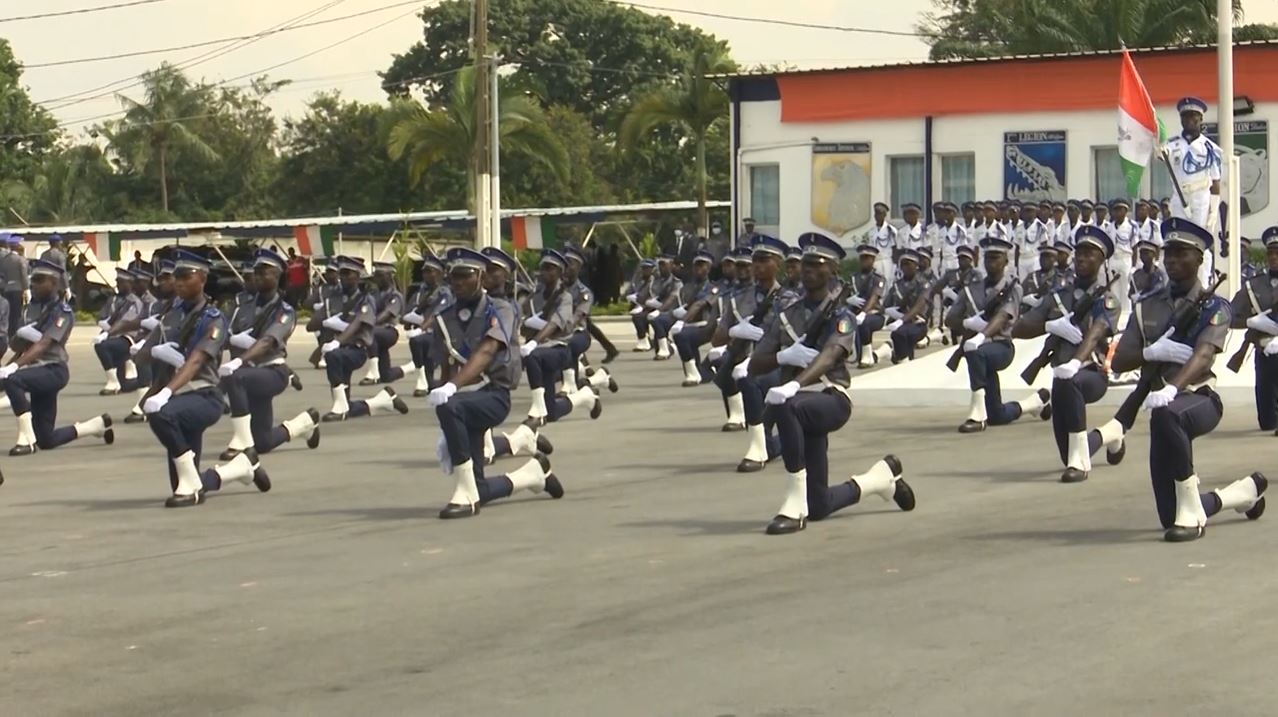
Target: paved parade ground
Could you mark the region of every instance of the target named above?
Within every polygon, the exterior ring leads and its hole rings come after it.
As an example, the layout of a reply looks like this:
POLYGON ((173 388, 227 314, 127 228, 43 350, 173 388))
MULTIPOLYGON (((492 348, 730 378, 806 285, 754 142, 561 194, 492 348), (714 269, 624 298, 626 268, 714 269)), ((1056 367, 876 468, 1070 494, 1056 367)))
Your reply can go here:
MULTIPOLYGON (((744 449, 744 434, 722 434, 722 406, 713 387, 681 390, 679 364, 626 353, 613 366, 623 392, 608 396, 598 422, 577 415, 544 431, 554 442, 553 466, 568 492, 560 502, 530 494, 485 508, 476 519, 444 523, 434 516, 453 490, 435 466, 436 424, 423 399, 411 400, 411 414, 325 426, 319 450, 289 445, 264 458, 276 487, 267 495, 235 484, 196 509, 165 510, 168 485, 161 449, 147 427, 118 424, 114 447, 87 440, 32 457, 0 459, 7 482, 0 489, 0 715, 552 715, 663 716, 1276 714, 1272 688, 1278 512, 1252 524, 1231 513, 1213 520, 1203 541, 1165 545, 1149 493, 1146 426, 1137 427, 1121 467, 1098 466, 1087 483, 1062 486, 1048 424, 1032 421, 968 437, 955 433, 963 408, 854 408, 852 422, 831 439, 831 468, 841 480, 890 451, 901 457, 919 507, 908 515, 874 498, 792 537, 762 534, 782 498, 781 467, 744 477, 733 470, 744 449)), ((1272 469, 1278 438, 1256 431, 1251 410, 1230 406, 1220 429, 1194 447, 1203 485, 1217 487, 1257 469, 1272 469)), ((72 381, 60 401, 63 423, 108 410, 122 420, 129 401, 96 396, 102 377, 85 341, 72 345, 72 381)), ((293 361, 306 386, 277 400, 279 417, 330 404, 324 375, 301 363, 297 344, 293 361)), ((206 465, 225 446, 231 428, 225 419, 206 436, 206 465)), ((522 390, 511 418, 522 418, 528 393, 522 390)), ((0 437, 11 444, 12 420, 4 418, 0 437)))

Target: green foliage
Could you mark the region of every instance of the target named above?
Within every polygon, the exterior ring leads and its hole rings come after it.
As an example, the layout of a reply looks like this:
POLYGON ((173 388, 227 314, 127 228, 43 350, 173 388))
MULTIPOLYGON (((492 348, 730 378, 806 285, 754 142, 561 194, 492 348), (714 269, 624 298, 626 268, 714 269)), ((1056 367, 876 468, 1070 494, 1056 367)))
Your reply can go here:
POLYGON ((30 182, 45 159, 54 154, 60 135, 56 121, 48 111, 32 102, 25 87, 21 83, 22 67, 14 57, 8 41, 0 38, 0 180, 30 182))
MULTIPOLYGON (((918 29, 932 36, 930 57, 935 60, 946 59, 1118 49, 1124 43, 1129 47, 1156 47, 1195 43, 1214 42, 1216 34, 1216 0, 934 0, 935 10, 925 15, 918 29)), ((1233 0, 1235 20, 1242 19, 1241 0, 1233 0)))
POLYGON ((649 259, 656 258, 660 253, 660 245, 656 236, 652 233, 646 233, 638 243, 638 248, 643 257, 649 259))

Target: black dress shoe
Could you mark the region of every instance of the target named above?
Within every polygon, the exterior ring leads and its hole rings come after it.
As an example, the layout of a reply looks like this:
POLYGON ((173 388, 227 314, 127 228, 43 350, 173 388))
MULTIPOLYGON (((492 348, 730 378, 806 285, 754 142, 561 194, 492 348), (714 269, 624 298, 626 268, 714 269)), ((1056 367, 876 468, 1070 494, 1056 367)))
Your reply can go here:
POLYGON ((738 432, 746 430, 746 427, 744 423, 739 423, 727 422, 721 427, 721 432, 738 432))
POLYGON ((347 413, 337 413, 329 412, 322 417, 321 422, 325 423, 346 421, 347 413))
POLYGON ((218 460, 221 462, 227 462, 235 458, 241 451, 237 449, 228 448, 219 455, 218 460))
POLYGON ((1089 477, 1089 473, 1072 467, 1067 467, 1062 473, 1060 477, 1060 482, 1065 483, 1077 483, 1086 481, 1089 477))
POLYGON ((1245 512, 1245 516, 1250 520, 1257 520, 1264 514, 1266 501, 1263 493, 1266 491, 1268 482, 1266 477, 1261 472, 1255 472, 1251 476, 1256 485, 1259 496, 1257 501, 1252 508, 1245 512))
POLYGON ((736 468, 736 472, 741 473, 752 473, 762 471, 767 463, 748 459, 742 459, 736 468))
POLYGON ((591 419, 594 420, 598 419, 602 413, 602 403, 599 399, 599 395, 598 391, 591 389, 595 393, 596 400, 589 414, 591 419))
POLYGON ((914 510, 916 506, 916 499, 915 494, 912 489, 905 480, 901 478, 897 478, 893 498, 894 501, 901 510, 907 512, 914 510))
POLYGON ((402 415, 406 415, 409 411, 409 407, 405 400, 400 397, 390 389, 386 389, 392 397, 392 404, 395 410, 402 415))
POLYGON ((359 382, 358 386, 368 386, 377 385, 378 381, 370 378, 364 378, 359 382))
POLYGON ((959 433, 966 434, 982 432, 986 430, 986 422, 974 421, 969 419, 957 428, 959 433))
POLYGON ((882 460, 887 463, 893 475, 898 478, 903 475, 903 466, 899 458, 891 454, 887 454, 882 460))
POLYGON ((4 483, 4 477, 2 472, 0 472, 0 485, 3 485, 4 483))
POLYGON ((1121 463, 1125 457, 1126 449, 1125 440, 1120 442, 1118 450, 1111 452, 1107 447, 1106 456, 1107 463, 1111 465, 1117 465, 1121 463))
POLYGON ((166 508, 175 508, 194 507, 204 502, 206 492, 202 489, 193 494, 189 495, 172 495, 164 504, 166 508))
POLYGON ((666 361, 670 359, 672 357, 668 356, 655 355, 653 360, 656 361, 666 361))
POLYGON ((147 422, 147 418, 146 414, 130 413, 124 420, 124 424, 130 424, 143 423, 147 422))
POLYGON ((303 386, 302 382, 300 378, 296 373, 290 372, 290 384, 295 391, 303 391, 303 386))
POLYGON ((10 456, 16 457, 32 455, 37 451, 37 447, 34 445, 15 445, 9 452, 10 456))
POLYGON ((607 350, 605 358, 600 362, 605 365, 611 363, 619 356, 620 352, 614 347, 607 350))
POLYGON ((224 404, 223 406, 222 415, 226 416, 230 414, 231 410, 229 404, 224 404))
POLYGON ((564 494, 564 490, 558 478, 553 473, 546 476, 544 491, 554 499, 558 499, 562 498, 564 494))
POLYGON ((546 425, 546 417, 539 417, 527 416, 522 424, 534 430, 538 429, 546 425))
POLYGON ((270 478, 267 472, 261 464, 260 458, 254 449, 247 449, 243 452, 254 466, 254 471, 252 481, 261 493, 270 492, 272 485, 270 478))
POLYGON ((610 393, 617 393, 619 390, 619 385, 615 378, 609 377, 608 389, 610 393))
POLYGON ((419 389, 415 389, 412 394, 414 398, 421 398, 427 396, 429 392, 425 390, 419 389))
POLYGON ((473 517, 479 513, 479 505, 462 505, 449 503, 439 513, 439 519, 457 519, 473 517))
POLYGON ((1205 526, 1189 527, 1174 526, 1165 532, 1165 540, 1168 542, 1178 543, 1195 541, 1205 535, 1205 526))
POLYGON ((104 389, 99 390, 98 395, 101 396, 110 396, 119 395, 120 391, 119 389, 104 389))
POLYGON ((319 414, 318 410, 312 408, 308 408, 307 413, 311 414, 311 422, 317 425, 311 433, 311 437, 307 438, 307 445, 308 449, 318 449, 319 445, 319 414))
POLYGON ((115 436, 112 426, 113 426, 113 420, 108 413, 101 416, 106 429, 102 437, 105 444, 110 445, 114 444, 115 436))
POLYGON ((702 382, 698 379, 696 380, 685 380, 681 383, 681 387, 687 388, 690 387, 695 387, 701 385, 702 382))
POLYGON ((796 533, 805 529, 807 524, 807 517, 797 519, 779 515, 770 522, 765 531, 769 535, 780 535, 796 533))
POLYGON ((1051 419, 1053 410, 1050 399, 1050 392, 1046 389, 1039 389, 1037 393, 1040 399, 1043 401, 1044 405, 1040 412, 1040 420, 1046 421, 1051 419))
POLYGON ((554 450, 554 447, 551 441, 545 436, 538 434, 536 438, 536 451, 543 454, 548 455, 553 454, 554 450))

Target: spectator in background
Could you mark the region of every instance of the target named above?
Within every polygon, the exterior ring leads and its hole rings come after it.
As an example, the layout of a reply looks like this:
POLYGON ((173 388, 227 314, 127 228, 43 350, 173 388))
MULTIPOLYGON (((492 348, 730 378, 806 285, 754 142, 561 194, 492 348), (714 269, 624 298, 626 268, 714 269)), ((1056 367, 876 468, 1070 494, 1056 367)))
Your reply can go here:
POLYGON ((750 247, 756 234, 756 223, 753 218, 747 217, 743 219, 743 231, 737 236, 735 248, 750 247))
POLYGON ((298 256, 294 248, 290 247, 287 251, 286 297, 289 303, 296 309, 301 307, 309 291, 309 261, 304 257, 298 256))
POLYGON ((141 270, 150 271, 148 263, 143 261, 141 255, 141 251, 135 251, 133 260, 128 264, 127 269, 131 271, 137 271, 141 270))

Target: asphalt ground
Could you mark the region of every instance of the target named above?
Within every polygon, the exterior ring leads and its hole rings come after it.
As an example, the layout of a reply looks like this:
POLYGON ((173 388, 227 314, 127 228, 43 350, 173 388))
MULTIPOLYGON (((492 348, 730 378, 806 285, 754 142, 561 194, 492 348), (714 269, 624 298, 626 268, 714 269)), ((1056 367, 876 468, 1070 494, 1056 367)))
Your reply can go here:
MULTIPOLYGON (((743 434, 721 434, 722 405, 713 387, 682 389, 679 365, 626 353, 612 366, 623 390, 606 398, 599 421, 576 415, 545 430, 557 448, 551 458, 568 494, 560 501, 528 494, 486 507, 475 519, 447 522, 435 518, 452 489, 434 462, 437 426, 423 399, 410 401, 412 413, 325 426, 319 450, 287 445, 264 459, 276 486, 268 495, 236 484, 194 509, 165 510, 168 487, 162 451, 147 426, 119 426, 113 447, 89 440, 29 457, 0 459, 7 482, 0 489, 0 713, 7 715, 750 715, 881 715, 1276 714, 1272 683, 1275 515, 1253 524, 1232 513, 1213 519, 1205 539, 1180 546, 1162 542, 1147 478, 1148 428, 1137 427, 1122 466, 1099 465, 1087 483, 1062 486, 1048 424, 1029 420, 974 436, 957 434, 962 409, 855 408, 851 422, 831 440, 831 469, 842 478, 890 452, 900 456, 920 505, 908 515, 874 498, 792 536, 767 537, 762 530, 781 502, 781 467, 744 477, 733 470, 745 447, 743 434)), ((1256 431, 1250 411, 1230 407, 1219 430, 1195 444, 1199 474, 1212 487, 1267 467, 1278 439, 1256 431)), ((122 419, 130 402, 97 396, 101 373, 81 337, 72 348, 72 384, 62 393, 61 416, 68 421, 107 411, 122 419)), ((323 375, 297 361, 306 389, 277 399, 279 417, 330 402, 323 375)), ((225 419, 206 436, 214 456, 230 437, 225 419)), ((516 400, 511 425, 527 408, 526 389, 516 400)))

